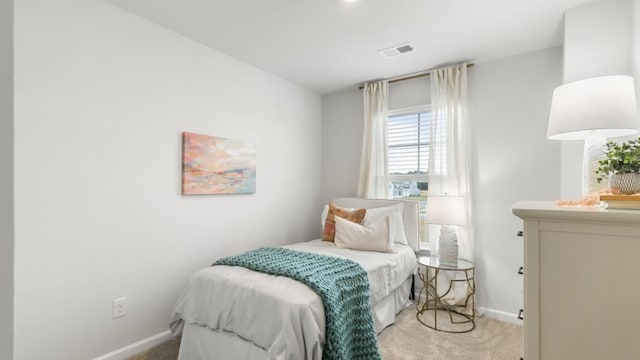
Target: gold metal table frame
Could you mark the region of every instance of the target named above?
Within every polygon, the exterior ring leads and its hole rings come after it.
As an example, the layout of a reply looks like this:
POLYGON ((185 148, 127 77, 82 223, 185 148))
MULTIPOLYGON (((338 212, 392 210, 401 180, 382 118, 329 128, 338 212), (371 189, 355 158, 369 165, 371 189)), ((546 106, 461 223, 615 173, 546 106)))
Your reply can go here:
POLYGON ((419 322, 432 329, 439 331, 451 333, 466 333, 475 329, 475 267, 470 261, 459 259, 453 263, 441 263, 438 258, 428 257, 419 257, 418 263, 426 268, 423 274, 419 269, 418 274, 424 286, 420 291, 416 304, 417 312, 416 317, 419 322), (446 302, 445 298, 453 292, 457 283, 466 283, 466 294, 463 304, 453 305, 446 302), (438 294, 438 279, 441 271, 453 274, 447 289, 443 294, 438 294), (448 315, 451 328, 438 327, 438 312, 448 315), (420 304, 423 292, 425 296, 425 302, 420 304), (431 312, 433 315, 433 322, 429 321, 431 312), (460 274, 464 274, 464 278, 458 278, 460 274))

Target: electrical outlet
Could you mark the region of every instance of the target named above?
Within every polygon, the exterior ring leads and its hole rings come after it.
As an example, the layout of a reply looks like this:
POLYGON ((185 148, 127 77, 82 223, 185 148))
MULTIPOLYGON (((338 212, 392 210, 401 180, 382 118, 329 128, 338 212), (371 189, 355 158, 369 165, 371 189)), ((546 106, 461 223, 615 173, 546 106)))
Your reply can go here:
POLYGON ((114 319, 122 317, 126 315, 127 315, 127 306, 126 302, 127 298, 125 297, 121 297, 123 298, 114 299, 112 303, 112 318, 114 319))

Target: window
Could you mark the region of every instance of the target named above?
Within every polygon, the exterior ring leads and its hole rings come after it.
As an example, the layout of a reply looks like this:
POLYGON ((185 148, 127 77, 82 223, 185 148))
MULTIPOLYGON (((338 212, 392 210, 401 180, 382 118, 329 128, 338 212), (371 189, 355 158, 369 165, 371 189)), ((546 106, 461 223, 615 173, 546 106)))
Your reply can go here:
POLYGON ((417 201, 420 203, 420 236, 421 248, 428 248, 428 226, 425 222, 425 215, 428 192, 427 173, 428 173, 431 117, 431 113, 428 107, 424 106, 419 108, 403 109, 389 112, 387 127, 388 149, 388 167, 389 191, 393 198, 417 201))

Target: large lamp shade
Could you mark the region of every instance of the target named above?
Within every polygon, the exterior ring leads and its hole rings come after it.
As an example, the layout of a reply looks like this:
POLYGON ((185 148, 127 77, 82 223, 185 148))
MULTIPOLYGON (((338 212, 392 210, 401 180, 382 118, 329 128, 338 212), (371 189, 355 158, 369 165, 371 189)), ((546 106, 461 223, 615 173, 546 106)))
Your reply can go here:
POLYGON ((629 76, 617 75, 597 77, 571 82, 558 87, 554 90, 549 118, 547 138, 557 140, 582 140, 594 135, 606 137, 616 137, 636 133, 640 127, 638 116, 633 78, 629 76))
POLYGON ((426 221, 431 224, 454 225, 466 225, 466 215, 464 198, 460 196, 456 196, 442 195, 443 196, 429 195, 427 202, 427 214, 426 221))

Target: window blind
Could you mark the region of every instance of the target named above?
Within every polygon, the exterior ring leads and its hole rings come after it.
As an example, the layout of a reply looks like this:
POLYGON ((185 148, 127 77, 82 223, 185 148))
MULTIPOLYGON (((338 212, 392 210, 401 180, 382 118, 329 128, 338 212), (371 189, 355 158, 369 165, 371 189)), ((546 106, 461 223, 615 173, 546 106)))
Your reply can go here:
POLYGON ((391 178, 401 178, 405 180, 424 181, 428 169, 429 159, 430 126, 431 116, 431 112, 419 112, 415 113, 395 115, 388 118, 387 128, 388 142, 388 164, 389 174, 391 178))

